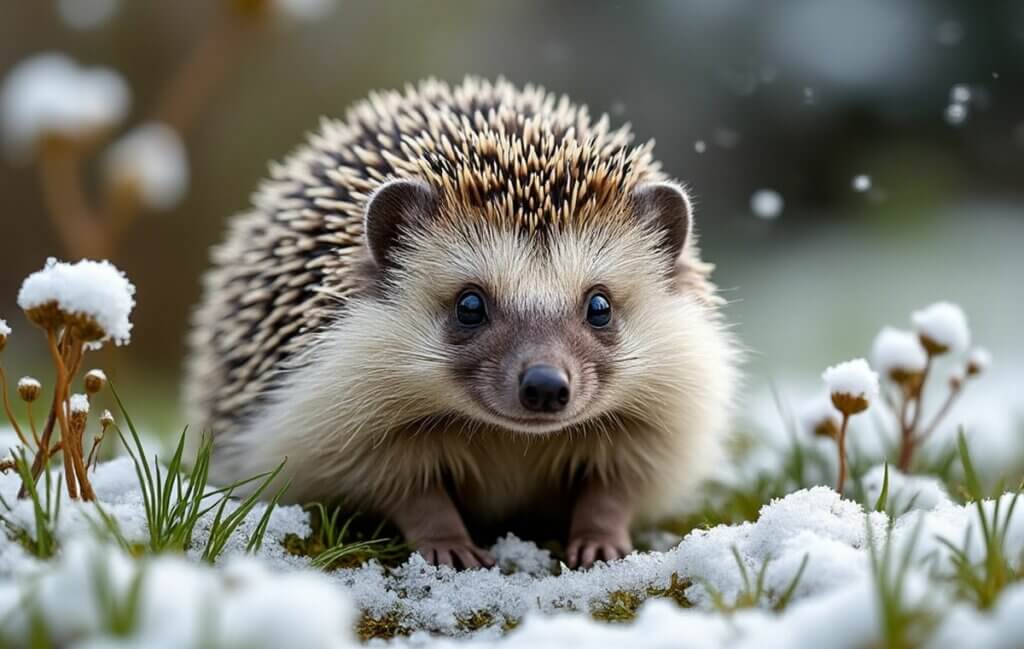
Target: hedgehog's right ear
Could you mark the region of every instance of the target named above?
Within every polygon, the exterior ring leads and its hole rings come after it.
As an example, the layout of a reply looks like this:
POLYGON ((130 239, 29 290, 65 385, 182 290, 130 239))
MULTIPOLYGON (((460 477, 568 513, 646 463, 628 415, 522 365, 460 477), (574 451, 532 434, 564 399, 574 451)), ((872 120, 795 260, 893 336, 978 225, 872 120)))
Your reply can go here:
POLYGON ((401 232, 423 222, 434 213, 437 203, 436 193, 430 186, 419 180, 403 180, 387 181, 373 193, 368 203, 364 219, 364 230, 366 242, 372 257, 377 266, 383 268, 393 261, 392 253, 401 232))
POLYGON ((690 235, 692 210, 690 200, 683 188, 675 183, 667 182, 653 182, 640 185, 633 191, 633 201, 636 217, 655 231, 663 234, 662 247, 671 258, 673 262, 677 260, 690 235))

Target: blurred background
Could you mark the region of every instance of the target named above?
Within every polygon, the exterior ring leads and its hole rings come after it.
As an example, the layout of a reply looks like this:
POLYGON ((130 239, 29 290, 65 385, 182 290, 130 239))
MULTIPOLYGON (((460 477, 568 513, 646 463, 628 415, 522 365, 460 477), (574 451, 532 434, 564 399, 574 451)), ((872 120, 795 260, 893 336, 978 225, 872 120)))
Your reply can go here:
MULTIPOLYGON (((242 210, 270 162, 287 154, 325 116, 342 116, 347 106, 373 89, 399 87, 430 75, 453 82, 471 74, 540 84, 632 126, 639 139, 656 139, 655 155, 698 197, 697 220, 706 257, 719 265, 716 278, 732 303, 726 313, 749 350, 752 384, 795 376, 816 381, 822 365, 865 353, 881 325, 907 326, 910 311, 942 298, 964 306, 977 341, 990 347, 1004 373, 1019 378, 1024 254, 1024 3, 863 0, 713 0, 626 2, 307 0, 35 0, 0 0, 0 78, 31 56, 60 52, 84 67, 108 67, 122 76, 132 98, 123 115, 80 161, 81 188, 94 204, 104 198, 103 146, 159 112, 176 83, 197 96, 178 111, 187 162, 188 190, 157 210, 141 209, 111 257, 139 287, 132 347, 104 357, 125 392, 145 403, 156 419, 180 424, 175 401, 186 327, 210 246, 221 238, 227 216, 242 210)), ((50 255, 68 257, 43 196, 39 164, 16 153, 0 161, 0 315, 23 333, 31 328, 16 309, 17 286, 50 255)), ((17 372, 44 365, 42 342, 12 344, 6 364, 17 372)))

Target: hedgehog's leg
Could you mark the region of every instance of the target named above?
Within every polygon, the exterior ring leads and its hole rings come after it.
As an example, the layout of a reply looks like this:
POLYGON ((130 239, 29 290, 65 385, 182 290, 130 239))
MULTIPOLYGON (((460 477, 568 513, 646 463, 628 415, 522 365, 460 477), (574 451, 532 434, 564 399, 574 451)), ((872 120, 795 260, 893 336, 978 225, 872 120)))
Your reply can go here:
POLYGON ((610 561, 624 557, 632 551, 632 546, 629 531, 633 510, 627 490, 624 486, 606 483, 592 476, 586 480, 573 509, 567 551, 568 565, 572 568, 580 567, 589 568, 599 559, 610 561))
POLYGON ((467 569, 493 566, 496 560, 489 552, 475 545, 469 535, 459 513, 447 492, 442 487, 436 487, 428 491, 407 498, 392 512, 392 519, 402 532, 407 542, 411 545, 430 563, 436 565, 460 566, 467 569))

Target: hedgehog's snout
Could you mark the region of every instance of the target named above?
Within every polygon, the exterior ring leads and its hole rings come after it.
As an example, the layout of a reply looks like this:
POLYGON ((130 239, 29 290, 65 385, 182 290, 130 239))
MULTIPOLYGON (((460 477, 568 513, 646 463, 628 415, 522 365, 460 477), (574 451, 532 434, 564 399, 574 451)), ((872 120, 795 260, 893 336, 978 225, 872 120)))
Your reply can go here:
POLYGON ((543 364, 529 366, 519 377, 519 399, 524 408, 533 412, 556 413, 565 409, 571 399, 571 393, 569 379, 565 371, 554 366, 543 364))

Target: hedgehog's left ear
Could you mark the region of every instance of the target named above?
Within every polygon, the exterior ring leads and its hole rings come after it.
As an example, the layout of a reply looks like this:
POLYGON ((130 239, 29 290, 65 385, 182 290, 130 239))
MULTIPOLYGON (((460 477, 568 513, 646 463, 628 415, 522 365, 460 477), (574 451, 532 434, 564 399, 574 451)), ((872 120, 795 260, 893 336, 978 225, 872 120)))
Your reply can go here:
POLYGON ((389 181, 380 186, 369 199, 364 219, 364 230, 366 242, 372 257, 377 266, 383 268, 393 261, 393 253, 400 234, 422 223, 432 215, 436 209, 437 199, 435 191, 423 181, 402 179, 389 181))
POLYGON ((674 262, 680 255, 690 234, 691 222, 691 203, 684 189, 679 185, 668 182, 653 182, 640 185, 633 191, 633 201, 636 217, 654 230, 663 234, 662 247, 674 262))

